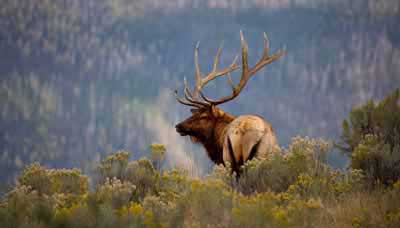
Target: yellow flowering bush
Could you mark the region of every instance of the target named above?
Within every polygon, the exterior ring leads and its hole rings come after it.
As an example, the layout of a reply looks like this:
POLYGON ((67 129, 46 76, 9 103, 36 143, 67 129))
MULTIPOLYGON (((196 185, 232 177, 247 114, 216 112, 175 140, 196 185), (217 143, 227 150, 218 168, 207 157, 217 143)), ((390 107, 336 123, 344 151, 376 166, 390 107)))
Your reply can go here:
POLYGON ((37 164, 26 167, 22 172, 14 189, 7 194, 0 202, 0 227, 101 227, 257 227, 400 227, 400 181, 396 182, 392 185, 372 188, 368 187, 369 182, 364 171, 359 169, 335 170, 324 163, 330 145, 320 140, 296 137, 290 146, 266 160, 251 160, 242 167, 242 174, 238 180, 230 174, 230 167, 216 166, 211 174, 203 177, 192 177, 186 171, 174 169, 170 170, 155 169, 151 160, 145 159, 129 161, 129 152, 118 152, 108 157, 100 163, 97 177, 102 177, 89 188, 89 177, 74 169, 48 169, 37 164))

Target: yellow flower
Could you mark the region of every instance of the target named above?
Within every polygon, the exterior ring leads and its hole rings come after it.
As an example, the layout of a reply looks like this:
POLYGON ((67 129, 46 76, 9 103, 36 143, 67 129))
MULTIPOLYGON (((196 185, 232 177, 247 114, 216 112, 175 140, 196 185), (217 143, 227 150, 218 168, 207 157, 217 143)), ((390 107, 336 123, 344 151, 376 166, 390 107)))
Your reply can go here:
POLYGON ((362 226, 361 227, 362 221, 362 219, 358 217, 356 217, 352 219, 352 223, 353 227, 357 228, 361 228, 362 226))
POLYGON ((240 214, 240 209, 236 207, 234 208, 232 208, 232 213, 234 217, 238 217, 240 214))
POLYGON ((143 209, 141 205, 136 203, 134 203, 132 202, 129 208, 129 213, 133 215, 141 215, 143 213, 143 209))
POLYGON ((67 208, 59 208, 61 209, 57 209, 54 216, 56 221, 57 220, 59 221, 66 220, 71 214, 71 210, 70 210, 67 208))
POLYGON ((398 181, 397 182, 393 184, 393 188, 396 190, 400 191, 400 180, 398 181))
POLYGON ((307 205, 305 206, 311 209, 319 209, 323 207, 322 203, 320 199, 317 200, 313 199, 309 199, 306 203, 305 205, 307 205))
POLYGON ((281 208, 279 208, 275 210, 273 214, 273 218, 280 224, 283 225, 288 223, 288 217, 286 211, 281 208))
POLYGON ((158 227, 154 221, 154 216, 152 212, 150 211, 146 211, 144 214, 144 223, 149 227, 158 227))

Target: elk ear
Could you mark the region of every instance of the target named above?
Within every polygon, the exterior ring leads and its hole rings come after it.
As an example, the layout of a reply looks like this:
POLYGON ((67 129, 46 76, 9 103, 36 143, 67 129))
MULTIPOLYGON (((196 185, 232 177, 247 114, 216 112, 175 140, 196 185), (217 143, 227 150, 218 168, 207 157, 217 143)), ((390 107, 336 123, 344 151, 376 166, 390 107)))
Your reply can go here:
POLYGON ((193 114, 199 111, 197 110, 199 109, 190 109, 191 113, 193 114))
POLYGON ((217 118, 222 117, 224 113, 223 112, 223 111, 219 109, 214 105, 212 106, 211 107, 211 111, 214 117, 217 118))

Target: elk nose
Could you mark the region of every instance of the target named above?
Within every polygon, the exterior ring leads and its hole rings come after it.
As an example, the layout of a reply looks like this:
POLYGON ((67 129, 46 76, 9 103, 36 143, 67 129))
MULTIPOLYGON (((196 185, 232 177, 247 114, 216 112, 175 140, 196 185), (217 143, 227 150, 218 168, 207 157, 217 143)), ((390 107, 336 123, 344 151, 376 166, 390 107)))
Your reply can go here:
POLYGON ((182 135, 183 137, 184 133, 184 130, 182 124, 178 124, 174 127, 176 128, 176 132, 182 135))

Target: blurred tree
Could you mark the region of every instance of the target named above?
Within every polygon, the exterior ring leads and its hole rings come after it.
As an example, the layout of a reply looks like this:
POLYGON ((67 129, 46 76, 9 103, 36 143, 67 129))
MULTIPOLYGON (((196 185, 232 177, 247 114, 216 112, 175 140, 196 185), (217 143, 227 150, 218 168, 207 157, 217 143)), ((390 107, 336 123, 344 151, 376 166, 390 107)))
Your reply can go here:
POLYGON ((349 120, 343 120, 343 130, 340 143, 338 147, 347 154, 351 155, 351 166, 355 169, 361 169, 365 171, 368 177, 372 178, 375 182, 377 180, 387 184, 392 183, 400 178, 400 89, 398 89, 378 103, 371 100, 360 107, 353 109, 350 114, 349 120))

